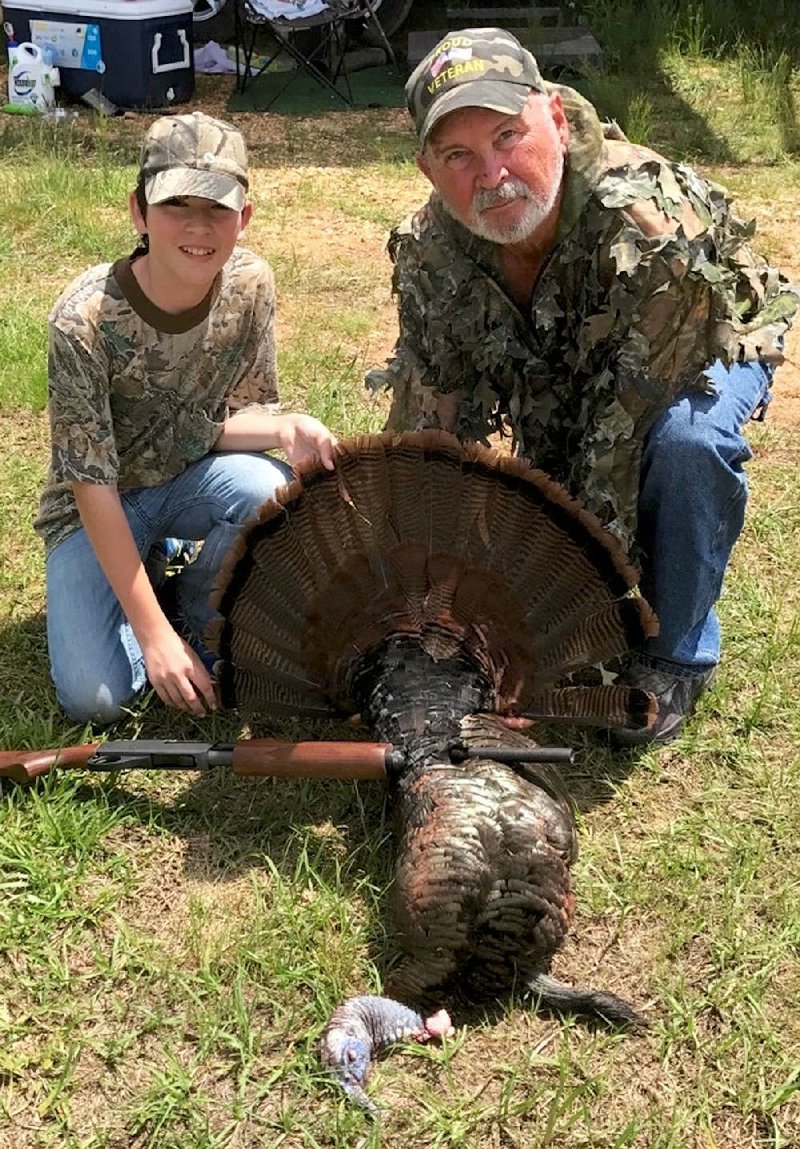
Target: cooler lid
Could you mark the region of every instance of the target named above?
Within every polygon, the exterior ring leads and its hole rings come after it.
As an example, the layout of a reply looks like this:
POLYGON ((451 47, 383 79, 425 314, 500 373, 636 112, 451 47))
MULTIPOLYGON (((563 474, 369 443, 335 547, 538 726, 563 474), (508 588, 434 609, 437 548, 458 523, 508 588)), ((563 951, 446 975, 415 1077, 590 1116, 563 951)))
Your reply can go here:
POLYGON ((50 15, 100 19, 138 21, 193 12, 194 0, 23 0, 19 3, 4 1, 3 7, 7 17, 12 15, 14 8, 21 8, 32 18, 46 18, 50 15))

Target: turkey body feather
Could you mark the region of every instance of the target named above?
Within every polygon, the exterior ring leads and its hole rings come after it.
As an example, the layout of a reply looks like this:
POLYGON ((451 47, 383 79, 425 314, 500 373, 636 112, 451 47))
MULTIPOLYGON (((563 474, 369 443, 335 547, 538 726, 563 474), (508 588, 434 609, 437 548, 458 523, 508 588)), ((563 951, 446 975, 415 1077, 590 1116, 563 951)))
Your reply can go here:
MULTIPOLYGON (((567 935, 573 907, 569 870, 577 851, 571 804, 562 779, 554 767, 499 763, 485 758, 453 761, 452 745, 530 747, 532 740, 504 725, 499 716, 521 714, 608 725, 645 725, 653 700, 642 692, 614 686, 570 686, 561 681, 574 669, 627 652, 658 629, 651 609, 633 590, 637 575, 614 539, 558 486, 526 464, 436 432, 370 436, 339 443, 335 472, 309 469, 265 507, 258 522, 247 527, 231 555, 216 599, 222 620, 215 636, 222 700, 252 715, 357 713, 374 736, 401 749, 405 764, 391 780, 396 836, 395 924, 403 959, 391 977, 391 993, 418 1009, 446 996, 466 1004, 527 988, 544 1004, 589 1014, 616 1024, 639 1024, 639 1014, 612 994, 566 986, 547 975, 550 960, 567 935)), ((330 1049, 345 1048, 339 1028, 328 1026, 330 1049)), ((339 1079, 352 1085, 354 1066, 342 1063, 339 1079)))

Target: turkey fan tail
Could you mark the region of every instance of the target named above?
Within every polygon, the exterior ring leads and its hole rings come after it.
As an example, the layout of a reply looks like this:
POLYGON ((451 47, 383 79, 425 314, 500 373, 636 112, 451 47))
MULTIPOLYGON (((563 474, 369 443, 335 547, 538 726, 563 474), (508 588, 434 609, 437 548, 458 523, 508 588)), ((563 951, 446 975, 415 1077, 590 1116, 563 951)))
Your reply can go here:
POLYGON ((537 1004, 561 1014, 573 1014, 591 1019, 613 1028, 643 1029, 650 1027, 647 1019, 629 1003, 616 995, 606 991, 570 986, 542 973, 535 976, 528 983, 528 988, 532 991, 537 1004))
POLYGON ((424 544, 431 549, 450 549, 456 542, 463 473, 463 448, 454 436, 431 430, 413 434, 377 436, 383 446, 387 479, 391 498, 390 521, 398 539, 424 544))
MULTIPOLYGON (((595 585, 606 592, 608 599, 622 594, 637 583, 637 574, 620 544, 590 512, 561 486, 521 458, 497 454, 473 444, 464 448, 464 466, 486 501, 493 488, 501 487, 512 497, 506 499, 501 514, 493 516, 490 529, 489 548, 491 569, 522 577, 526 596, 552 603, 555 592, 567 600, 579 590, 586 575, 595 576, 595 585), (567 557, 569 562, 552 562, 567 557), (515 530, 521 521, 522 531, 515 530)), ((546 618, 553 619, 552 606, 547 606, 546 618)))
POLYGON ((569 672, 637 647, 655 628, 654 616, 642 599, 631 592, 637 577, 618 542, 560 486, 522 460, 510 459, 437 430, 399 435, 387 433, 339 441, 334 471, 312 466, 299 469, 297 480, 264 507, 259 522, 246 527, 221 578, 216 600, 223 619, 216 636, 225 698, 251 713, 294 704, 317 713, 327 697, 331 713, 358 709, 350 689, 367 654, 400 635, 415 639, 435 662, 463 653, 486 677, 493 710, 524 713, 530 701, 569 672))
POLYGON ((642 598, 624 597, 588 615, 578 614, 555 627, 544 630, 537 645, 539 680, 543 685, 548 676, 552 681, 582 667, 613 658, 639 646, 647 639, 658 633, 658 625, 653 611, 642 598))
POLYGON ((609 729, 616 728, 642 729, 650 725, 656 717, 656 702, 653 695, 641 689, 611 684, 589 686, 565 686, 543 691, 529 700, 521 717, 530 718, 537 721, 574 723, 580 725, 597 726, 609 729))
POLYGON ((398 541, 391 515, 393 500, 384 442, 381 435, 363 435, 351 440, 339 442, 336 451, 336 474, 338 478, 338 493, 343 502, 352 510, 352 529, 354 538, 364 550, 392 545, 398 541))

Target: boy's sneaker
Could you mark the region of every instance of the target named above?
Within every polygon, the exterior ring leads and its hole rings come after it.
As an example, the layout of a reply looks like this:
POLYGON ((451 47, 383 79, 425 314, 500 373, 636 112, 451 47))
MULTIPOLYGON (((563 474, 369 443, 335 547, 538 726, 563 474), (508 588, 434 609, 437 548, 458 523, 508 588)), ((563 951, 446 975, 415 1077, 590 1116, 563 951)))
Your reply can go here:
POLYGON ((662 662, 656 667, 634 655, 619 678, 619 683, 647 691, 655 696, 657 708, 655 720, 648 726, 640 729, 620 728, 608 732, 611 742, 622 747, 634 747, 665 743, 678 736, 685 721, 693 712, 696 702, 713 681, 716 666, 695 674, 674 674, 663 668, 668 664, 662 662))

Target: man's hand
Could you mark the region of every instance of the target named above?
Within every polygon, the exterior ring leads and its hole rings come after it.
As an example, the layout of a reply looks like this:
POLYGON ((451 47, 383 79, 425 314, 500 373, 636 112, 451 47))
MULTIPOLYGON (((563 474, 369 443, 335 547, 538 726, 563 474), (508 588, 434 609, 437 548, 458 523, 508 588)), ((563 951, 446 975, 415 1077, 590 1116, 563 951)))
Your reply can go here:
POLYGON ((289 414, 277 417, 278 427, 276 428, 280 447, 284 452, 289 463, 293 467, 308 463, 320 463, 328 470, 334 470, 334 448, 338 440, 322 422, 311 416, 303 414, 289 414))
POLYGON ((217 701, 214 684, 201 659, 166 620, 165 625, 150 639, 142 647, 148 679, 161 700, 167 705, 200 716, 217 709, 217 701))

